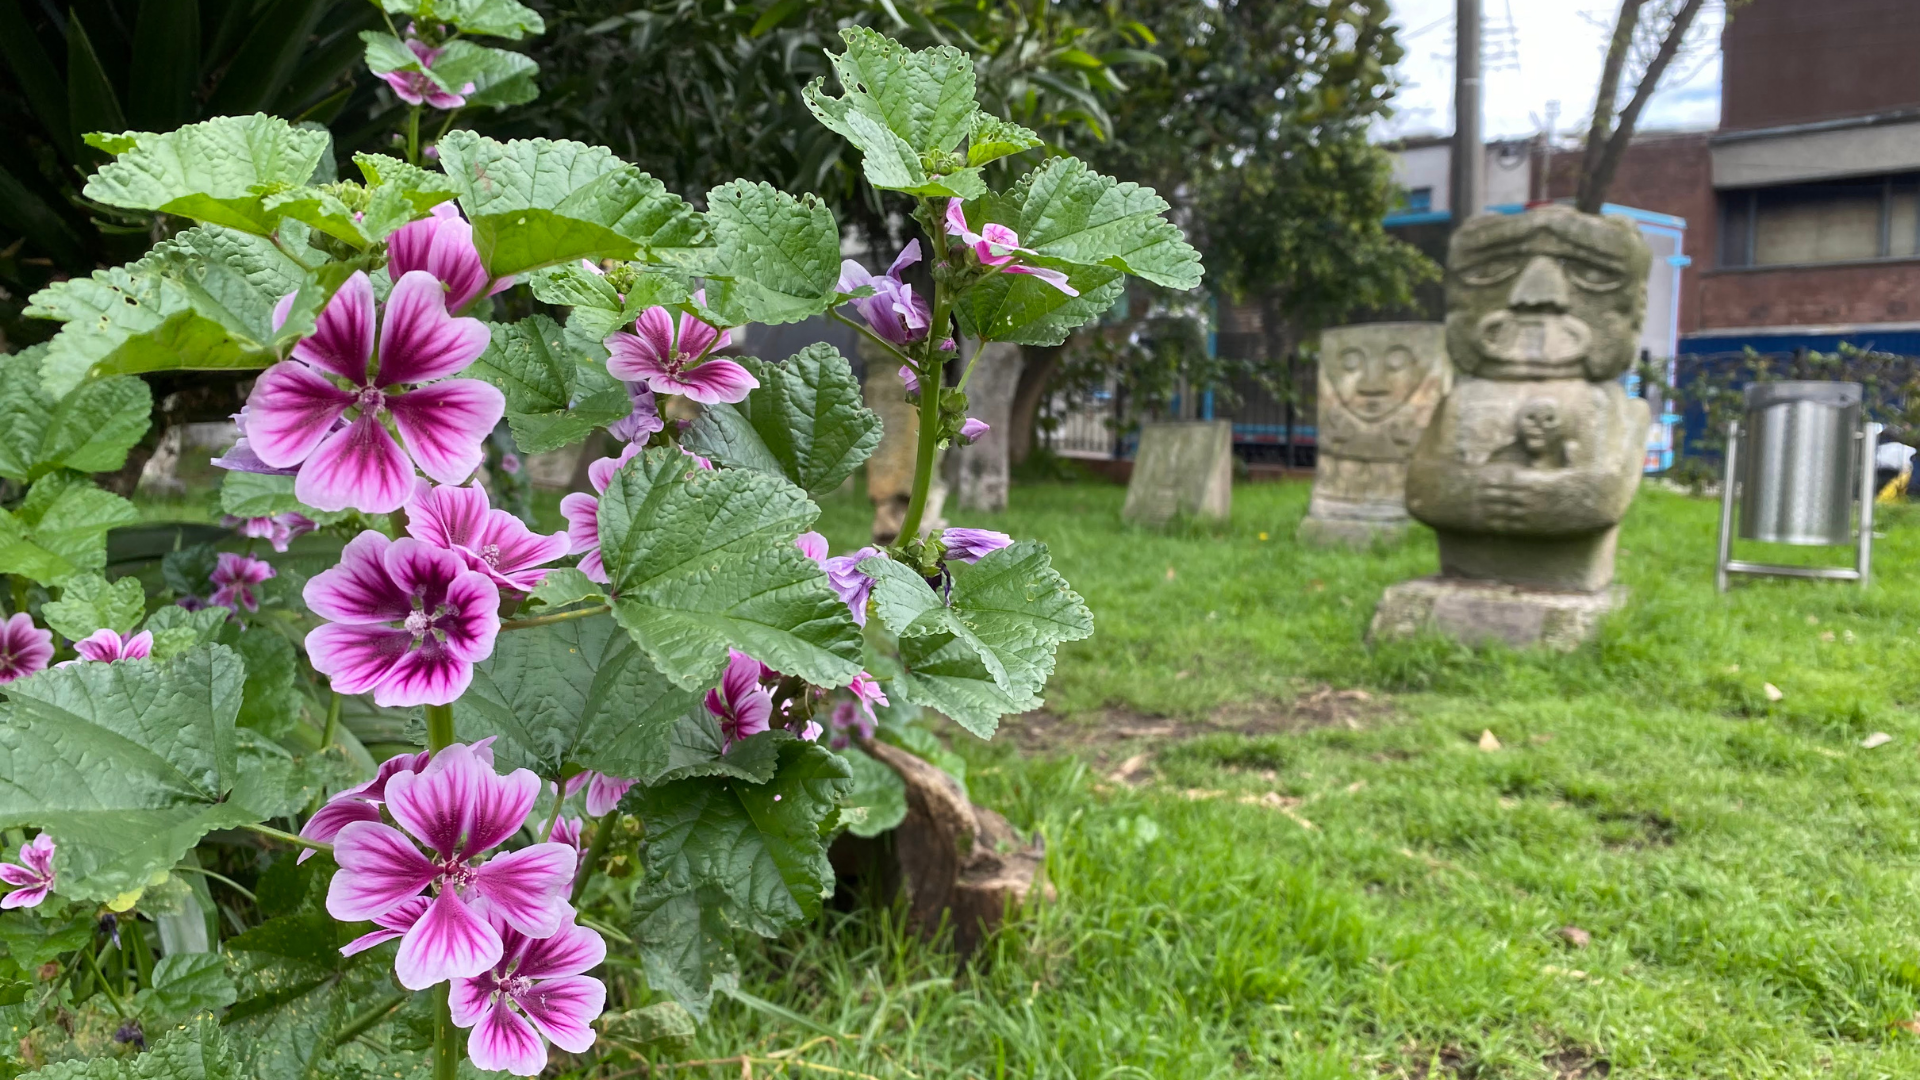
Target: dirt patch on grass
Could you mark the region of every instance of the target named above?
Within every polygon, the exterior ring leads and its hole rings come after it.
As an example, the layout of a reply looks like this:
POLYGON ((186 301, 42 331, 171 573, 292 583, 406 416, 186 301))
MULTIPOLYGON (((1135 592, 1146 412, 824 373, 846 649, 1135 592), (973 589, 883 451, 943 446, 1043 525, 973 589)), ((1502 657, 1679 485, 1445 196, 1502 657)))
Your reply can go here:
POLYGON ((1567 1047, 1546 1056, 1542 1063, 1552 1071, 1557 1080, 1598 1080, 1611 1076, 1611 1065, 1608 1060, 1582 1048, 1567 1047))
POLYGON ((1339 690, 1323 683, 1287 701, 1270 700, 1221 706, 1204 718, 1188 721, 1123 709, 1107 709, 1066 717, 1042 710, 1004 719, 1001 728, 1002 737, 1011 739, 1027 754, 1104 750, 1132 742, 1181 740, 1222 733, 1250 735, 1281 734, 1333 727, 1359 731, 1376 726, 1395 709, 1389 697, 1357 689, 1339 690))

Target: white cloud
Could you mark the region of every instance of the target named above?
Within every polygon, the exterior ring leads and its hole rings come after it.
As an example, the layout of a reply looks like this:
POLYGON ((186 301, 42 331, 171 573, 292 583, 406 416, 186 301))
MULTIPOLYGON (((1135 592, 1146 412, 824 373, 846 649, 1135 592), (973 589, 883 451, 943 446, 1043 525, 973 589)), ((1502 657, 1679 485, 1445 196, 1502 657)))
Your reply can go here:
MULTIPOLYGON (((1547 124, 1552 101, 1558 103, 1557 132, 1582 129, 1596 93, 1609 25, 1619 5, 1601 0, 1483 0, 1485 32, 1483 50, 1483 127, 1487 138, 1531 135, 1547 124)), ((1452 131, 1454 0, 1391 0, 1406 55, 1396 71, 1402 83, 1395 116, 1376 127, 1382 139, 1452 131)), ((1676 61, 1641 119, 1641 128, 1711 128, 1718 121, 1720 85, 1718 38, 1720 12, 1708 10, 1694 32, 1705 42, 1699 54, 1676 61)))

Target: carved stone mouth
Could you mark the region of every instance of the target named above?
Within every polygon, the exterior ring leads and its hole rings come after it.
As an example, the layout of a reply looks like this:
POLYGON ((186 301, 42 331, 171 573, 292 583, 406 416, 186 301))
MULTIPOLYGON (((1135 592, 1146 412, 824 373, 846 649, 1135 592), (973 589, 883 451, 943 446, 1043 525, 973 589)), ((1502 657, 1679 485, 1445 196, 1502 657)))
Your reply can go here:
POLYGON ((1484 356, 1519 374, 1534 375, 1577 369, 1592 346, 1593 332, 1583 320, 1570 315, 1549 313, 1538 314, 1499 310, 1486 315, 1478 323, 1475 343, 1484 356))

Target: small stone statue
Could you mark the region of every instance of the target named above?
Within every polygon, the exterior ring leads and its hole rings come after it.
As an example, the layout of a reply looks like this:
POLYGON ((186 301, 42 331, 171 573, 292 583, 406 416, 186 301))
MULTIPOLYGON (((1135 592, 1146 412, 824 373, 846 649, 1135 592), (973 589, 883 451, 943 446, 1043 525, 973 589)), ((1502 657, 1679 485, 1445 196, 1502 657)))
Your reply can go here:
POLYGON ((1618 526, 1640 482, 1650 418, 1645 401, 1628 397, 1618 379, 1634 361, 1645 305, 1650 252, 1630 223, 1551 205, 1518 215, 1484 215, 1468 221, 1454 234, 1449 251, 1446 336, 1457 379, 1413 453, 1407 481, 1407 508, 1438 532, 1442 578, 1474 579, 1540 589, 1596 594, 1611 584, 1618 526))
POLYGON ((1374 323, 1335 328, 1322 332, 1318 382, 1316 474, 1309 510, 1299 529, 1299 539, 1312 545, 1365 547, 1377 539, 1396 539, 1404 534, 1408 518, 1405 503, 1407 464, 1413 449, 1450 384, 1451 368, 1446 358, 1444 326, 1438 323, 1374 323))

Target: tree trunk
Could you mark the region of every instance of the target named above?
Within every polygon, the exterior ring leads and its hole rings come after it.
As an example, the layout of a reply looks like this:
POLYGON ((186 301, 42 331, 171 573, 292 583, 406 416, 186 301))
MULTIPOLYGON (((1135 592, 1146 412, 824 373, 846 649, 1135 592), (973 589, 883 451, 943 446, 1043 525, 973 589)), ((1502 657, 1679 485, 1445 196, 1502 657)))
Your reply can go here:
POLYGON ((1704 5, 1704 0, 1686 0, 1662 41, 1657 53, 1640 82, 1593 167, 1583 178, 1578 209, 1596 214, 1604 204, 1606 194, 1629 144, 1639 116, 1656 90, 1661 78, 1681 47, 1692 23, 1704 5))
POLYGON ((952 451, 958 460, 957 489, 958 504, 965 509, 996 512, 1006 509, 1009 489, 1009 438, 1013 402, 1021 374, 1022 358, 1020 346, 997 342, 981 345, 967 387, 969 415, 990 425, 990 433, 972 445, 956 445, 952 451))
POLYGON ((1008 434, 1008 453, 1010 464, 1017 465, 1028 459, 1037 443, 1037 414, 1044 401, 1053 377, 1064 357, 1065 345, 1059 346, 1022 346, 1024 361, 1013 399, 1008 434))
POLYGON ((1623 0, 1603 65, 1601 78, 1583 156, 1581 179, 1577 199, 1578 208, 1588 213, 1597 212, 1602 199, 1597 199, 1589 206, 1589 178, 1596 174, 1602 154, 1612 132, 1620 79, 1629 53, 1634 32, 1645 0, 1623 0))

